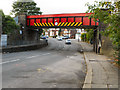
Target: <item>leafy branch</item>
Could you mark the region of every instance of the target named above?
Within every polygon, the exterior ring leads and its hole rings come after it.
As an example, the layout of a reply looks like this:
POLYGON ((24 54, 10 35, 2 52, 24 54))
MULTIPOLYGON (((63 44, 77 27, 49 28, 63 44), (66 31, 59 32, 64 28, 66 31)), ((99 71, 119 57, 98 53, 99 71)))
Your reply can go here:
POLYGON ((94 1, 96 2, 92 5, 91 5, 88 3, 85 5, 88 6, 87 14, 88 12, 93 13, 95 13, 90 16, 91 17, 95 18, 95 21, 99 20, 98 19, 107 26, 105 30, 103 31, 103 35, 105 35, 109 36, 109 37, 113 42, 113 43, 116 47, 115 51, 116 50, 118 51, 117 58, 119 61, 120 64, 120 1, 118 2, 112 2, 114 3, 110 2, 100 2, 94 1))

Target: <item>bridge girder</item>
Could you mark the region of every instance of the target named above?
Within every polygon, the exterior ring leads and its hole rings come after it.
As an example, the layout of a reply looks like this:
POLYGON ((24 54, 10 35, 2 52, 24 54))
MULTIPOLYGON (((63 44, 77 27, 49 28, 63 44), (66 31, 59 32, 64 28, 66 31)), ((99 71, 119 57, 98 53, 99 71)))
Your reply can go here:
POLYGON ((94 18, 90 18, 89 20, 89 16, 93 13, 84 14, 86 13, 81 13, 77 14, 59 14, 55 15, 57 14, 53 15, 37 15, 27 16, 26 23, 27 21, 26 26, 29 28, 33 28, 37 29, 42 28, 97 28, 98 24, 98 22, 96 22, 92 19, 94 18))

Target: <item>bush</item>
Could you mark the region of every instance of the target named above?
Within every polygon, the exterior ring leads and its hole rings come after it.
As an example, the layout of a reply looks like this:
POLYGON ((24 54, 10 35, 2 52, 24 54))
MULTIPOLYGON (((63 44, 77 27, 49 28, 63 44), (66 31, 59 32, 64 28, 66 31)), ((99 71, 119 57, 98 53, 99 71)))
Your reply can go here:
POLYGON ((81 35, 81 39, 82 41, 86 41, 86 33, 82 33, 81 35))
POLYGON ((82 41, 89 42, 92 44, 93 42, 93 32, 95 32, 91 29, 86 29, 87 33, 83 33, 81 36, 82 41))

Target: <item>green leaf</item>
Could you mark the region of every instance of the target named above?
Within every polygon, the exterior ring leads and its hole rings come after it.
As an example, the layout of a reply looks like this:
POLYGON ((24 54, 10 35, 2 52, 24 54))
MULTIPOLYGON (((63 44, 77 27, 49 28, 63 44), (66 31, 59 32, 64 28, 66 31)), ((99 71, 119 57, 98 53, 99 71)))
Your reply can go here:
POLYGON ((29 15, 35 15, 37 13, 39 15, 43 13, 41 12, 39 7, 36 7, 37 4, 32 0, 27 0, 26 2, 23 0, 18 0, 14 2, 12 6, 13 8, 12 13, 16 15, 20 14, 21 13, 25 13, 29 15), (30 2, 27 2, 28 1, 30 2))

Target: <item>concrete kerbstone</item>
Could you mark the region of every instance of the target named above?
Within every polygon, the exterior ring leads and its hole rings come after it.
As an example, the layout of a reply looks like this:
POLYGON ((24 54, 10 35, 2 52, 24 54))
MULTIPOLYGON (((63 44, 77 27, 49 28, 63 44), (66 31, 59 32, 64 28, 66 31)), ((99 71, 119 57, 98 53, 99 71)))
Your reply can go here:
POLYGON ((83 88, 91 88, 92 78, 92 67, 90 63, 88 58, 87 57, 86 52, 84 52, 84 56, 87 66, 87 72, 84 83, 83 88))

